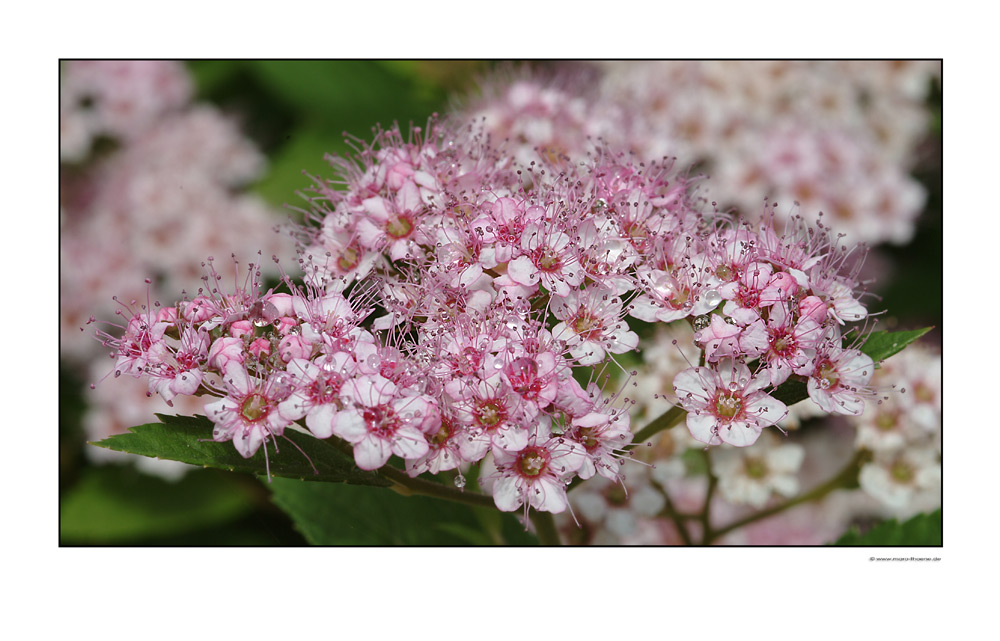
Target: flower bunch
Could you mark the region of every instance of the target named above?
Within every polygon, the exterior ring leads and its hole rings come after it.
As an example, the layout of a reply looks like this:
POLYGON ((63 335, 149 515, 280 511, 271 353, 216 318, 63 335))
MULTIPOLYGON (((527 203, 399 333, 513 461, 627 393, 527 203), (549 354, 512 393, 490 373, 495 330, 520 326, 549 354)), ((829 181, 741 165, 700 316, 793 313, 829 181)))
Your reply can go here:
MULTIPOLYGON (((926 198, 925 190, 909 173, 931 118, 925 103, 932 84, 940 78, 940 64, 933 61, 633 61, 601 63, 590 68, 579 65, 556 74, 524 69, 505 69, 483 80, 479 96, 471 96, 462 110, 466 117, 482 119, 491 135, 511 140, 511 154, 521 159, 534 159, 539 154, 581 156, 592 139, 601 138, 618 148, 630 150, 644 160, 671 154, 686 165, 698 164, 712 173, 711 197, 722 205, 740 208, 743 217, 757 216, 763 195, 782 203, 798 202, 805 212, 824 211, 837 230, 872 244, 910 242, 926 198)), ((789 217, 785 210, 776 211, 782 222, 789 217)))
POLYGON ((566 487, 575 477, 621 480, 620 467, 633 439, 624 393, 604 394, 610 380, 630 377, 615 357, 635 349, 640 339, 629 323, 691 322, 705 363, 679 373, 673 386, 693 438, 707 444, 749 445, 787 412, 771 392, 792 376, 808 381, 809 395, 826 413, 860 413, 874 363, 860 352, 843 346, 844 324, 865 319, 854 253, 841 248, 821 224, 781 234, 769 223, 751 227, 705 209, 694 178, 674 171, 671 161, 641 163, 596 144, 582 162, 555 155, 522 165, 476 127, 432 121, 405 138, 398 128, 380 132, 351 159, 333 158, 337 178, 316 180, 306 212, 311 223, 299 229, 302 286, 285 277, 285 291, 261 291, 259 261, 229 293, 210 260, 205 287, 171 307, 123 305, 123 337, 103 336, 116 353, 115 373, 146 377, 149 391, 171 401, 179 395, 205 395, 215 441, 229 441, 247 458, 298 422, 318 438, 338 437, 349 445, 359 469, 377 470, 399 456, 409 476, 460 470, 487 460, 478 478, 501 510, 563 511, 567 508, 566 487))

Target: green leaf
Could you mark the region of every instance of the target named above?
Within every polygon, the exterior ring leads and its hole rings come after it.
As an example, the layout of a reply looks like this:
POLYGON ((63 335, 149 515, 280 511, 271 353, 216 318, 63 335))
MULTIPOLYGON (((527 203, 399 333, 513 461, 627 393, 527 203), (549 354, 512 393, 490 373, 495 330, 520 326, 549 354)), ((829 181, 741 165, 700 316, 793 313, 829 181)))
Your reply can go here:
POLYGON ((789 407, 799 402, 808 398, 808 391, 806 383, 798 380, 788 379, 769 394, 789 407))
POLYGON ((909 344, 915 341, 933 329, 933 326, 916 330, 895 332, 880 331, 872 333, 861 347, 861 351, 871 357, 874 362, 878 363, 901 351, 909 344))
POLYGON ((63 495, 60 502, 60 542, 64 544, 114 544, 153 538, 160 539, 230 522, 253 510, 253 497, 246 487, 226 477, 200 470, 192 470, 176 483, 141 473, 130 467, 110 466, 88 470, 76 485, 63 495))
POLYGON ((130 428, 129 433, 113 436, 92 444, 114 450, 151 457, 179 461, 195 465, 265 476, 269 467, 270 475, 314 481, 339 482, 367 485, 387 486, 392 483, 376 473, 359 470, 353 460, 330 443, 293 429, 287 429, 283 438, 278 438, 277 450, 273 442, 266 443, 267 461, 263 445, 252 458, 244 459, 229 442, 219 443, 211 441, 212 423, 204 416, 172 416, 157 414, 162 423, 153 423, 130 428))
POLYGON ((394 73, 374 61, 361 60, 322 61, 318 60, 261 60, 249 62, 250 68, 263 85, 275 96, 298 111, 303 120, 326 125, 333 131, 349 130, 356 135, 366 136, 374 124, 381 122, 384 127, 397 120, 404 125, 409 118, 424 120, 434 108, 420 93, 413 82, 394 73))
POLYGON ((880 523, 866 533, 862 534, 854 527, 832 545, 843 546, 942 546, 942 512, 940 508, 932 513, 917 515, 903 523, 893 519, 880 523))
POLYGON ((295 130, 271 159, 267 175, 253 187, 254 191, 276 206, 290 205, 302 208, 307 206, 306 201, 299 197, 296 192, 304 191, 314 185, 313 180, 305 174, 327 178, 334 177, 334 170, 325 159, 326 154, 344 155, 351 152, 340 132, 334 134, 323 129, 308 127, 295 130))
MULTIPOLYGON (((291 517, 306 540, 315 545, 454 545, 487 544, 496 542, 482 529, 475 508, 425 496, 403 496, 387 489, 337 484, 305 483, 276 478, 269 486, 273 493, 273 502, 291 517)), ((501 515, 505 519, 514 520, 510 515, 501 515)))
POLYGON ((244 62, 237 60, 193 60, 187 62, 187 67, 193 78, 198 96, 202 98, 210 94, 216 89, 224 84, 236 74, 244 62))

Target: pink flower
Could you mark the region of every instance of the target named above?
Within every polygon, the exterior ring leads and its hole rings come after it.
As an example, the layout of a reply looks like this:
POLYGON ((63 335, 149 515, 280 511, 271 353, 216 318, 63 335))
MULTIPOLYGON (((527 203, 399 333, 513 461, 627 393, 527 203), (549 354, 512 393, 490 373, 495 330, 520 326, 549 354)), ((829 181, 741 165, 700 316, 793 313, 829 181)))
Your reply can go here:
POLYGON ((874 364, 871 358, 859 350, 851 349, 844 350, 832 345, 826 345, 817 355, 814 368, 807 384, 808 395, 823 411, 834 414, 859 415, 864 411, 864 401, 862 396, 871 394, 867 387, 874 373, 874 364))
POLYGON ((501 450, 493 452, 497 471, 492 477, 496 479, 492 491, 497 508, 507 512, 514 511, 524 504, 529 505, 537 510, 555 513, 563 512, 568 505, 566 494, 566 485, 571 475, 583 465, 586 455, 584 448, 577 443, 561 437, 551 437, 544 423, 539 426, 538 433, 530 438, 526 446, 518 452, 512 453, 501 450))
POLYGON ((117 358, 115 368, 115 375, 128 374, 138 377, 151 364, 156 364, 156 355, 163 352, 157 348, 163 345, 165 333, 169 326, 167 322, 153 322, 147 313, 133 315, 127 325, 125 335, 120 339, 114 339, 108 344, 117 348, 117 358))
POLYGON ((416 241, 426 240, 426 232, 420 228, 420 220, 424 207, 418 186, 414 182, 407 180, 396 194, 395 200, 391 202, 380 196, 367 199, 362 203, 367 216, 359 221, 357 228, 359 239, 367 249, 386 249, 391 260, 398 260, 407 256, 416 250, 416 241))
POLYGON ((470 226, 482 239, 485 244, 490 246, 496 263, 506 263, 520 253, 521 240, 527 225, 538 223, 545 216, 545 209, 539 206, 527 206, 526 201, 517 201, 508 197, 498 199, 493 203, 489 214, 480 216, 471 222, 470 226))
POLYGON ((553 300, 552 313, 562 321, 552 329, 553 339, 565 341, 579 365, 594 365, 604 360, 606 351, 616 354, 632 351, 638 346, 639 338, 622 319, 622 301, 609 290, 597 286, 581 290, 571 291, 568 296, 553 300))
POLYGON ((466 429, 447 412, 442 412, 440 426, 436 432, 428 435, 429 448, 427 453, 419 458, 406 460, 406 471, 412 478, 426 471, 436 474, 442 471, 454 469, 464 462, 474 463, 485 457, 490 448, 491 440, 487 434, 466 429))
POLYGON ((723 308, 723 312, 730 315, 737 309, 742 308, 756 310, 760 307, 772 304, 778 301, 773 289, 768 288, 773 272, 773 268, 769 263, 755 262, 749 264, 736 281, 721 285, 718 289, 719 295, 728 301, 723 308))
POLYGON ((822 328, 817 322, 806 316, 800 317, 796 323, 793 317, 787 310, 784 304, 778 304, 771 307, 767 330, 767 350, 763 357, 767 365, 772 386, 781 385, 793 372, 800 375, 809 375, 814 366, 815 348, 822 336, 822 328))
POLYGON ((508 266, 508 275, 515 283, 525 286, 541 285, 558 296, 568 296, 572 287, 577 287, 583 282, 584 274, 569 236, 560 231, 551 229, 549 225, 531 224, 524 229, 520 244, 524 253, 510 262, 508 266))
POLYGON ((353 444, 355 460, 360 469, 373 470, 383 467, 393 453, 405 459, 416 459, 427 454, 429 447, 424 430, 433 427, 439 419, 436 404, 427 396, 404 396, 394 383, 379 375, 357 377, 347 382, 342 389, 341 396, 350 404, 345 410, 336 413, 332 422, 332 433, 353 444))
POLYGON ((188 326, 182 334, 180 349, 174 351, 166 347, 165 341, 160 343, 160 354, 157 365, 149 367, 149 391, 158 393, 169 406, 177 395, 194 395, 200 386, 204 375, 202 368, 207 357, 209 338, 207 333, 198 331, 194 328, 188 326))
POLYGON ((711 445, 726 443, 741 447, 751 445, 756 441, 764 427, 774 425, 787 414, 787 407, 761 390, 770 383, 766 372, 753 377, 748 366, 729 358, 720 361, 715 369, 707 367, 695 367, 682 371, 675 377, 673 386, 681 405, 688 413, 686 420, 690 432, 696 440, 711 445))
POLYGON ((757 357, 767 349, 767 331, 763 322, 754 311, 739 308, 734 311, 732 316, 723 316, 716 314, 710 316, 709 326, 698 331, 694 339, 703 346, 707 362, 715 362, 724 357, 746 356, 757 357))
POLYGON ((578 476, 583 479, 588 479, 598 474, 612 480, 618 480, 623 452, 622 448, 632 442, 632 436, 629 425, 629 415, 625 412, 611 414, 594 411, 572 420, 572 428, 567 435, 586 449, 587 455, 578 472, 578 476))
POLYGON ((293 359, 287 365, 287 381, 293 390, 289 396, 279 404, 278 410, 288 421, 296 421, 305 417, 306 426, 318 438, 329 438, 333 433, 333 425, 335 414, 345 407, 340 395, 345 381, 354 374, 357 368, 350 354, 339 352, 331 356, 319 359, 315 363, 302 359, 293 359))
MULTIPOLYGON (((494 376, 489 379, 467 384, 458 379, 452 381, 447 387, 448 392, 453 398, 460 399, 454 406, 457 421, 477 436, 485 436, 490 440, 495 450, 500 449, 515 451, 522 449, 527 443, 529 434, 528 423, 538 414, 532 405, 526 403, 505 384, 499 377, 494 376)), ((478 441, 459 444, 465 449, 468 444, 474 451, 480 448, 478 441)), ((473 450, 463 449, 463 455, 467 458, 473 458, 473 450)))
POLYGON ((499 369, 503 379, 516 394, 527 404, 538 409, 543 409, 556 398, 559 387, 559 366, 564 360, 548 350, 535 353, 513 351, 506 360, 499 356, 488 358, 487 368, 499 369))
POLYGON ((250 458, 268 437, 280 436, 291 421, 283 417, 277 410, 278 405, 288 393, 288 388, 280 383, 276 376, 263 380, 252 377, 245 367, 235 362, 229 362, 222 379, 228 392, 227 397, 205 406, 206 415, 215 425, 212 438, 218 442, 232 441, 238 452, 245 458, 250 458))

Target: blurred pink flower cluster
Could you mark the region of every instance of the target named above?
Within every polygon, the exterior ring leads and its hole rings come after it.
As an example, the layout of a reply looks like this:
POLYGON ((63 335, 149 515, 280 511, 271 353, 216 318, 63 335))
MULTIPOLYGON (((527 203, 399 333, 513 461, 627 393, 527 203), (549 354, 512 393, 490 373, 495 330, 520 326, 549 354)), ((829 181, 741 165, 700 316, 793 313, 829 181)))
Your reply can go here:
MULTIPOLYGON (((237 123, 212 106, 192 102, 192 81, 182 63, 166 61, 66 61, 61 72, 61 268, 60 273, 61 355, 75 363, 107 362, 107 352, 81 328, 91 316, 112 316, 116 308, 112 295, 126 301, 176 295, 177 291, 195 289, 201 282, 203 257, 215 254, 253 257, 259 249, 268 255, 292 253, 295 243, 272 230, 280 219, 268 205, 243 189, 264 174, 266 159, 240 131, 237 123)), ((87 438, 101 438, 143 414, 167 409, 161 400, 121 393, 109 398, 96 394, 86 424, 91 430, 87 438)))
MULTIPOLYGON (((838 467, 862 450, 864 457, 859 476, 860 491, 843 490, 727 533, 715 542, 724 545, 822 545, 834 541, 852 525, 890 518, 903 519, 941 506, 941 356, 932 348, 918 343, 884 361, 872 378, 871 385, 885 393, 862 414, 826 418, 818 406, 804 402, 791 407, 790 416, 778 424, 789 432, 780 438, 773 432, 763 433, 752 448, 718 447, 707 453, 690 434, 676 428, 660 436, 651 448, 638 450, 638 458, 650 467, 630 466, 625 485, 590 481, 571 494, 571 503, 582 528, 570 518, 561 519, 563 535, 577 543, 663 545, 683 543, 663 497, 672 498, 671 510, 689 516, 684 523, 696 541, 702 534, 700 518, 709 481, 700 467, 691 468, 691 461, 706 457, 717 483, 708 514, 715 527, 738 521, 760 509, 773 507, 817 486, 838 473, 838 467), (811 418, 809 429, 799 431, 801 424, 811 418)), ((681 324, 661 329, 654 340, 642 348, 643 362, 635 378, 640 387, 630 408, 633 424, 642 424, 671 406, 661 393, 688 364, 693 330, 681 324)))
POLYGON ((598 137, 618 148, 631 150, 644 160, 675 156, 681 166, 696 166, 712 176, 706 195, 724 209, 735 207, 744 218, 761 215, 765 198, 781 205, 775 212, 786 219, 797 209, 811 216, 823 211, 825 223, 855 242, 904 244, 910 240, 927 195, 910 174, 930 121, 925 102, 933 80, 941 78, 939 61, 631 61, 602 63, 594 69, 573 69, 554 76, 507 70, 484 81, 480 96, 467 99, 462 115, 483 119, 488 132, 513 144, 512 153, 525 163, 544 154, 580 159, 598 137))

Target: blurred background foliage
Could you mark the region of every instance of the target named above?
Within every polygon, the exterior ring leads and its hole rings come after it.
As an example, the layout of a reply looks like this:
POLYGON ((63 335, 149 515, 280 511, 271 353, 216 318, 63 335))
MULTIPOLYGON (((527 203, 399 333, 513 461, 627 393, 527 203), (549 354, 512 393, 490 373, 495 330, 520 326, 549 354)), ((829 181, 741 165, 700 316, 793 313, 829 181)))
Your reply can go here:
MULTIPOLYGON (((423 497, 407 498, 376 488, 291 482, 277 478, 269 489, 261 479, 213 470, 193 470, 176 482, 146 475, 127 465, 95 466, 83 454, 84 431, 81 425, 87 383, 78 372, 60 366, 59 418, 60 545, 127 545, 172 546, 350 544, 531 544, 535 541, 510 518, 500 519, 496 512, 451 505, 423 497), (378 504, 378 512, 392 517, 384 522, 359 517, 349 526, 322 531, 299 532, 287 514, 321 505, 347 507, 360 501, 378 504), (447 531, 438 531, 429 520, 433 505, 454 511, 447 531)), ((476 77, 499 63, 476 61, 390 61, 380 60, 312 61, 202 60, 187 63, 196 85, 196 101, 210 102, 238 121, 242 130, 268 158, 268 171, 251 189, 288 216, 298 219, 296 192, 312 185, 309 175, 331 176, 325 154, 350 154, 352 150, 344 135, 367 141, 377 125, 423 126, 433 113, 445 113, 453 97, 473 88, 476 77)), ((915 175, 928 191, 928 201, 912 244, 880 247, 890 272, 878 275, 876 290, 882 301, 871 307, 889 310, 879 326, 887 330, 942 325, 942 290, 941 91, 936 87, 930 98, 934 126, 922 149, 915 175)), ((925 340, 940 343, 940 332, 932 332, 925 340)))

